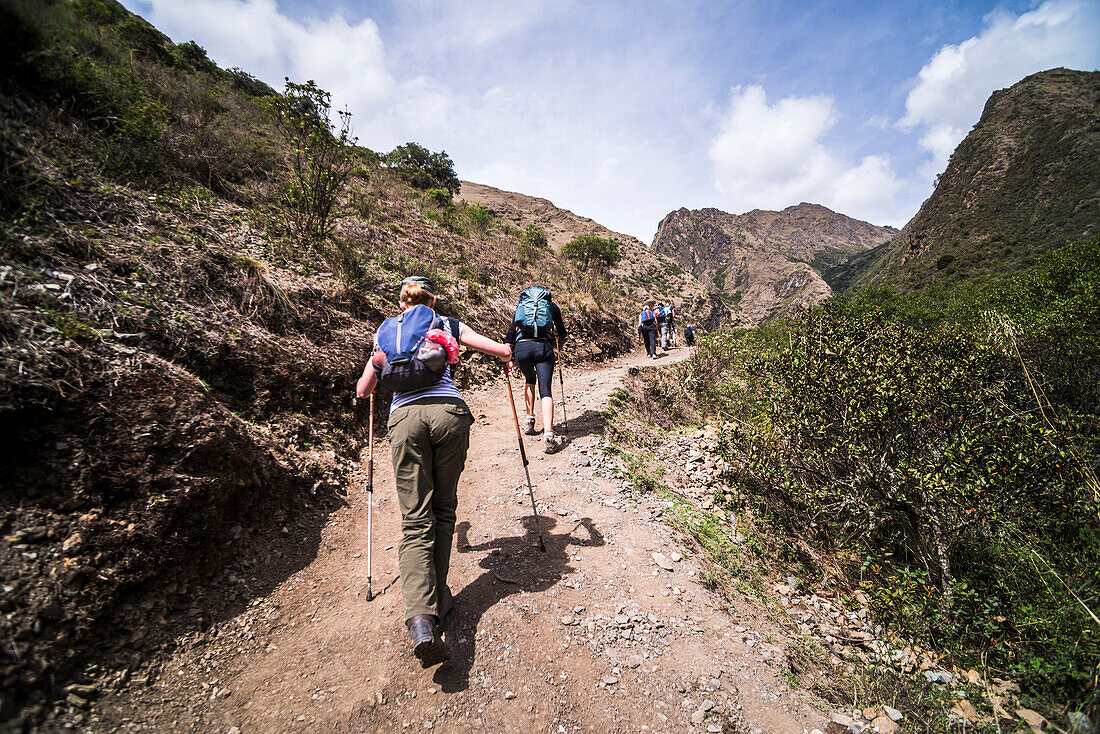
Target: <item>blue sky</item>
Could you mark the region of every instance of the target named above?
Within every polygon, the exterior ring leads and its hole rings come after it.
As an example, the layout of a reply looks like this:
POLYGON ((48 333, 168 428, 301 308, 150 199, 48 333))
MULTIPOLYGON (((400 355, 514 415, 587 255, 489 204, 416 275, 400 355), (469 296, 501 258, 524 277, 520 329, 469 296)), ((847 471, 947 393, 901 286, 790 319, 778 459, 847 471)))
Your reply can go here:
POLYGON ((222 66, 239 66, 281 89, 283 77, 315 80, 350 110, 361 145, 383 152, 410 140, 450 154, 461 178, 541 197, 648 242, 662 217, 674 209, 712 206, 738 214, 753 208, 777 209, 807 200, 877 224, 903 225, 918 209, 954 147, 976 121, 989 94, 1039 70, 1060 66, 1094 71, 1100 63, 1100 0, 1047 0, 1043 2, 801 2, 750 0, 732 3, 643 0, 613 3, 560 0, 397 0, 373 2, 317 0, 123 0, 177 41, 194 39, 222 66))

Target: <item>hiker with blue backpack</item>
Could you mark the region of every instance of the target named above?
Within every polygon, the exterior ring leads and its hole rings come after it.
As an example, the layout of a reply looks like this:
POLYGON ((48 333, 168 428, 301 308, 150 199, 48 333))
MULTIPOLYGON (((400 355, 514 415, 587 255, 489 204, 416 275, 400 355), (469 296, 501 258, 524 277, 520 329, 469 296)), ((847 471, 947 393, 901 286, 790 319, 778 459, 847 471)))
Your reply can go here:
POLYGON ((505 343, 514 345, 515 362, 525 379, 524 401, 526 410, 525 431, 528 435, 537 435, 534 402, 536 381, 541 401, 541 410, 544 433, 545 453, 553 453, 561 447, 553 431, 554 401, 552 394, 552 380, 557 360, 555 344, 559 350, 564 346, 566 332, 560 308, 553 302, 549 289, 539 285, 533 285, 521 292, 512 323, 504 337, 505 343))
POLYGON ((642 311, 639 317, 639 332, 649 357, 655 359, 657 358, 657 318, 656 314, 649 304, 643 304, 642 311))
POLYGON ((454 382, 453 367, 458 361, 459 344, 499 358, 511 369, 512 347, 481 335, 459 320, 440 316, 435 310, 434 286, 428 279, 416 276, 404 279, 399 297, 400 315, 385 320, 376 334, 374 348, 355 390, 359 398, 369 397, 380 383, 394 391, 387 424, 401 518, 402 533, 398 553, 405 616, 415 655, 424 669, 450 658, 439 628, 454 604, 447 580, 457 509, 457 485, 466 460, 473 417, 454 382))

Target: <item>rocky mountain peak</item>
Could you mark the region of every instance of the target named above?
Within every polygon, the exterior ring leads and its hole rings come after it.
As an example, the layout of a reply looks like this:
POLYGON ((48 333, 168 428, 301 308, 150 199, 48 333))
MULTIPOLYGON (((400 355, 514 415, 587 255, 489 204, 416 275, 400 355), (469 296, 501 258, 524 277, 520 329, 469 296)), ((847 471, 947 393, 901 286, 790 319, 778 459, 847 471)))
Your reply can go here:
POLYGON ((696 276, 749 322, 754 324, 808 302, 819 302, 833 293, 820 274, 821 269, 881 244, 891 237, 895 230, 870 224, 833 211, 819 204, 803 202, 778 211, 757 209, 738 215, 711 208, 692 210, 682 208, 668 214, 660 224, 653 245, 656 252, 668 257, 696 276))

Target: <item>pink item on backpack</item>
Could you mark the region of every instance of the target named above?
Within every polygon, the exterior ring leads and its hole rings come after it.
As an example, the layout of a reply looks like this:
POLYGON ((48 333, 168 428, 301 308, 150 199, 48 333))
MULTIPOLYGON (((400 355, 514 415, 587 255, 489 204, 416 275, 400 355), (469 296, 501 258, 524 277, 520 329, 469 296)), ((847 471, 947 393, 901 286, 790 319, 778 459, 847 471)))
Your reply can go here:
POLYGON ((459 345, 457 341, 454 337, 440 329, 431 329, 425 333, 425 339, 441 345, 447 351, 447 364, 456 364, 459 360, 459 345))

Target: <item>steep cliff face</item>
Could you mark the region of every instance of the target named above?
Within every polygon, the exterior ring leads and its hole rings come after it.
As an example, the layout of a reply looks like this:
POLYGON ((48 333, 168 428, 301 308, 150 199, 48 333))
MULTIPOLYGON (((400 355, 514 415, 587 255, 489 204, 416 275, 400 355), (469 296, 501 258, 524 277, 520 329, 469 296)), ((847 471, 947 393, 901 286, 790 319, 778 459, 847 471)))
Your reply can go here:
POLYGON ((721 296, 741 320, 754 324, 808 302, 819 302, 833 293, 820 272, 824 269, 881 244, 897 231, 851 218, 815 204, 803 203, 780 211, 754 210, 740 216, 710 208, 695 210, 681 209, 668 214, 660 224, 654 242, 654 250, 676 262, 721 296))
POLYGON ((957 281, 1025 268, 1034 256, 1075 239, 1085 239, 1100 230, 1100 73, 1055 69, 1033 75, 991 96, 977 125, 957 147, 936 188, 914 218, 889 243, 826 272, 829 282, 839 290, 877 282, 908 291, 939 281, 957 281))
POLYGON ((712 329, 733 323, 730 309, 719 295, 693 275, 692 269, 658 253, 634 237, 613 231, 595 221, 558 207, 546 199, 510 192, 471 182, 463 182, 459 197, 471 204, 483 204, 496 216, 520 228, 530 225, 538 226, 546 232, 550 246, 556 250, 580 234, 591 234, 616 240, 621 244, 622 260, 610 270, 613 285, 639 305, 646 301, 671 303, 678 309, 682 319, 706 329, 712 329))

